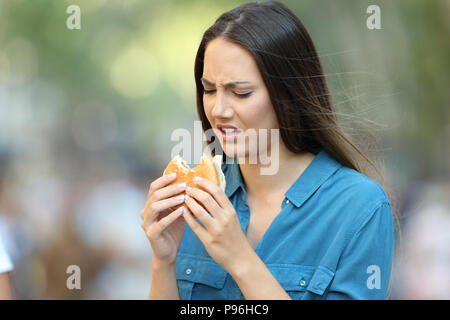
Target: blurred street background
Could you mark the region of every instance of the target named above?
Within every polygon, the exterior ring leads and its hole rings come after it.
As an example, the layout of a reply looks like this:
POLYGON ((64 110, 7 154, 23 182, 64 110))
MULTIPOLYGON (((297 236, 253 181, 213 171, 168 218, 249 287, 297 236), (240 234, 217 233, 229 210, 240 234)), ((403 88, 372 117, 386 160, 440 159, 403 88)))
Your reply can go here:
MULTIPOLYGON (((0 0, 0 231, 15 266, 11 278, 17 299, 146 299, 150 288, 152 249, 141 227, 140 212, 143 208, 151 181, 161 176, 175 143, 170 140, 172 131, 180 127, 193 131, 193 121, 197 119, 195 100, 194 58, 203 33, 219 15, 246 1, 163 0, 0 0), (82 290, 68 290, 66 267, 77 264, 82 270, 82 290), (66 25, 68 5, 77 4, 81 10, 81 29, 69 30, 66 25)), ((402 230, 394 266, 391 299, 450 299, 450 1, 444 0, 344 0, 283 1, 301 20, 309 32, 321 57, 334 103, 350 136, 358 137, 360 123, 372 126, 381 147, 375 151, 384 158, 383 174, 396 199, 402 230), (381 30, 369 30, 366 25, 368 6, 374 4, 381 8, 381 30)))

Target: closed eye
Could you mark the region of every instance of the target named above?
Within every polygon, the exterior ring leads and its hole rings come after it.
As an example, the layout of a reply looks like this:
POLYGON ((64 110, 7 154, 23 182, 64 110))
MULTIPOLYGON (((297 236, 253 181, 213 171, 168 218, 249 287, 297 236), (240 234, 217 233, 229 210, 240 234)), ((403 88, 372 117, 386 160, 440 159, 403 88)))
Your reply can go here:
POLYGON ((242 94, 234 93, 235 95, 241 98, 245 98, 250 96, 252 93, 253 92, 247 92, 249 93, 242 94))
MULTIPOLYGON (((242 94, 234 93, 237 97, 241 98, 245 98, 250 96, 252 93, 253 92, 250 92, 242 94)), ((203 90, 205 94, 211 94, 215 92, 217 90, 207 90, 205 89, 203 90)))

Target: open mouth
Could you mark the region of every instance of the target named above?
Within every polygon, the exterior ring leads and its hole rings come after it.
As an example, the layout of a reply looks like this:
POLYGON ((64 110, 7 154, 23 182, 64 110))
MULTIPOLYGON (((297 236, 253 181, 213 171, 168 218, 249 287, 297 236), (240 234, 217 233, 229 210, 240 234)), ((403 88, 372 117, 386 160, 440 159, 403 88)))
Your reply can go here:
POLYGON ((220 131, 223 139, 226 141, 232 141, 236 139, 238 135, 242 134, 242 130, 234 128, 219 128, 220 131))
POLYGON ((225 134, 233 134, 241 132, 241 130, 240 129, 228 128, 220 128, 220 131, 225 134))

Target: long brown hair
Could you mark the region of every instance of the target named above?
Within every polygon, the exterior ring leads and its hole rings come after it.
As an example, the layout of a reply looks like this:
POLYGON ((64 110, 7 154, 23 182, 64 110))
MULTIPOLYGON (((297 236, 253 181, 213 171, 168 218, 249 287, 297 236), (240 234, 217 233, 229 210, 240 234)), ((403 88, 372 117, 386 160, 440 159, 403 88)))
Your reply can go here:
POLYGON ((332 156, 343 165, 353 169, 375 180, 382 185, 390 200, 393 213, 398 227, 398 220, 393 203, 393 195, 389 190, 381 172, 363 149, 369 144, 365 141, 358 144, 345 134, 338 122, 319 57, 312 40, 299 18, 284 5, 276 1, 258 1, 245 3, 221 15, 210 28, 205 31, 197 52, 195 63, 195 76, 198 114, 205 132, 211 127, 204 110, 203 101, 204 90, 200 79, 203 74, 205 48, 208 43, 219 36, 248 50, 256 62, 268 91, 279 125, 281 138, 288 149, 294 153, 311 152, 315 154, 323 148, 332 156))

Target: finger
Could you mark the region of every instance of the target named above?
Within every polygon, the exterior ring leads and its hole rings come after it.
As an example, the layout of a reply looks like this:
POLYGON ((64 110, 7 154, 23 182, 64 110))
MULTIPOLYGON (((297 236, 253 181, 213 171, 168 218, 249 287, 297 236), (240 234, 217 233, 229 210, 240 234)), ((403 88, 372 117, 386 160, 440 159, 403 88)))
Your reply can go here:
POLYGON ((207 179, 206 179, 199 177, 194 177, 194 182, 199 186, 206 190, 216 201, 219 206, 224 209, 228 208, 229 202, 228 198, 222 189, 217 185, 207 179))
POLYGON ((193 215, 189 208, 186 208, 186 209, 183 214, 183 216, 185 220, 194 233, 195 233, 202 242, 204 244, 207 239, 208 233, 206 229, 197 221, 196 220, 193 215))
POLYGON ((155 236, 157 236, 163 232, 167 227, 183 214, 183 210, 184 206, 182 206, 165 217, 158 222, 155 226, 155 236))
POLYGON ((172 173, 170 174, 164 175, 153 181, 150 186, 148 194, 150 196, 156 191, 168 185, 174 181, 176 177, 176 173, 172 173))
POLYGON ((197 188, 195 188, 187 187, 186 192, 186 194, 190 196, 203 205, 207 211, 211 213, 214 218, 220 218, 220 216, 219 212, 223 211, 223 209, 219 206, 214 198, 208 193, 204 191, 197 188))
POLYGON ((184 191, 186 187, 186 182, 185 182, 174 185, 170 185, 157 190, 153 193, 152 198, 153 201, 158 201, 178 194, 184 191))
POLYGON ((206 228, 208 230, 212 230, 215 226, 216 222, 215 222, 213 217, 209 215, 207 211, 193 198, 186 195, 185 199, 185 203, 190 210, 193 214, 193 215, 199 219, 206 228))
POLYGON ((178 196, 165 199, 158 201, 152 203, 148 209, 149 212, 144 219, 144 220, 148 219, 150 223, 154 223, 157 218, 158 214, 162 211, 169 209, 184 202, 184 194, 178 196))
MULTIPOLYGON (((150 204, 163 199, 176 195, 184 191, 186 187, 186 183, 179 183, 181 184, 166 186, 161 188, 153 191, 153 194, 149 194, 146 201, 144 209, 142 210, 140 215, 142 220, 145 218, 145 214, 148 212, 147 208, 150 204)), ((162 176, 169 179, 170 183, 173 182, 173 178, 169 178, 167 174, 166 176, 162 176)), ((156 184, 157 180, 155 180, 156 184)), ((158 184, 155 185, 158 186, 158 184)))

